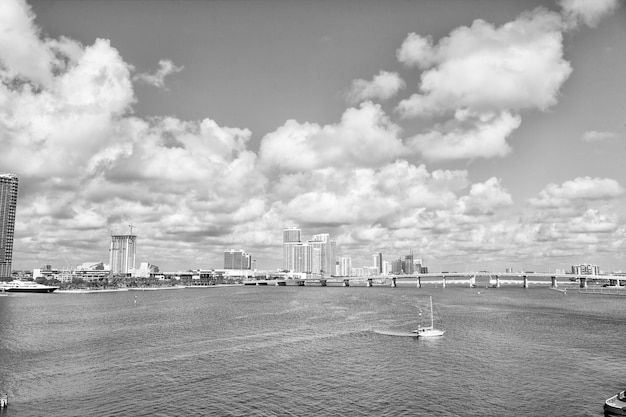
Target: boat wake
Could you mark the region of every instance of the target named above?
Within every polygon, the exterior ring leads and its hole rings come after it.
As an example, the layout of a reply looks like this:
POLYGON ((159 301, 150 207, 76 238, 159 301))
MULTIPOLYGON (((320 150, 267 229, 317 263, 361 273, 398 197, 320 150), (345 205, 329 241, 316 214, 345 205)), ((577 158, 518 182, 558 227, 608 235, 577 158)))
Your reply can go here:
POLYGON ((386 330, 380 330, 374 329, 373 332, 382 335, 398 337, 417 337, 416 333, 412 332, 402 332, 386 330))

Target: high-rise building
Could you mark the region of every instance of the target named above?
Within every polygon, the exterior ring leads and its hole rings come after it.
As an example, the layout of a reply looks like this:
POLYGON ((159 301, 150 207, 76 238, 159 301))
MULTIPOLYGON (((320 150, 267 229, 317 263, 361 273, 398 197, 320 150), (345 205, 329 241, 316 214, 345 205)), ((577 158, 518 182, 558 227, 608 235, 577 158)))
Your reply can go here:
POLYGON ((309 243, 314 248, 313 255, 313 273, 318 273, 326 275, 330 274, 334 274, 336 242, 330 239, 329 234, 318 234, 313 236, 309 243))
POLYGON ((293 245, 293 267, 289 270, 293 272, 304 273, 311 273, 312 269, 312 246, 307 243, 301 243, 293 245))
POLYGON ((600 268, 598 265, 586 264, 581 264, 577 265, 573 265, 571 268, 572 274, 583 275, 599 275, 600 273, 600 268))
POLYGON ((406 274, 412 274, 414 271, 414 264, 413 255, 412 253, 410 254, 405 256, 405 260, 403 264, 403 272, 406 274))
POLYGON ((294 246, 301 243, 301 231, 299 228, 292 227, 283 229, 283 270, 290 271, 294 271, 294 246))
POLYGON ((235 251, 237 250, 224 251, 224 269, 242 269, 248 270, 252 268, 252 262, 251 255, 247 254, 243 250, 235 251))
POLYGON ((111 235, 110 258, 110 266, 111 274, 131 274, 135 271, 136 253, 136 236, 131 234, 127 235, 111 235))
POLYGON ((377 268, 378 274, 382 274, 383 272, 383 259, 382 254, 383 253, 379 252, 373 255, 374 264, 374 267, 377 268))
POLYGON ((340 258, 339 259, 339 275, 342 276, 351 276, 352 274, 352 267, 351 258, 349 257, 342 257, 340 258))
POLYGON ((12 270, 12 260, 15 222, 18 188, 18 176, 6 173, 0 173, 0 277, 10 277, 12 270))

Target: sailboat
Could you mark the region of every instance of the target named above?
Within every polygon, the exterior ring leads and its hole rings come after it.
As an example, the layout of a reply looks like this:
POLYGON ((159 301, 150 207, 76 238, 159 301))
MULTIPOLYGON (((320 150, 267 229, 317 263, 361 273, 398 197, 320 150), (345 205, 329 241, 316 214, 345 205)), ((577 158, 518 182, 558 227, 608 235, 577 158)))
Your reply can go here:
POLYGON ((418 329, 413 331, 418 338, 423 337, 425 338, 430 337, 439 337, 443 336, 445 331, 434 328, 434 320, 433 311, 432 296, 430 296, 430 311, 431 325, 427 327, 423 327, 418 325, 418 329))

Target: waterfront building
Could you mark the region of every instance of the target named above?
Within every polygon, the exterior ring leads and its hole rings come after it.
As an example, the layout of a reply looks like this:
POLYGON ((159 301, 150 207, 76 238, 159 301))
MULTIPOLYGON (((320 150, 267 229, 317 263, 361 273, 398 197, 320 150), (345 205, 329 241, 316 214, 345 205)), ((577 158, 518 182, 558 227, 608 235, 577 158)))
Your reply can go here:
POLYGON ((349 257, 340 257, 339 260, 339 276, 351 276, 352 272, 352 265, 351 258, 349 257))
POLYGON ((150 264, 151 263, 146 262, 142 262, 139 267, 135 272, 134 276, 136 277, 143 278, 149 278, 154 275, 160 272, 158 266, 150 264))
POLYGON ((382 254, 383 253, 379 252, 373 255, 374 264, 374 267, 377 268, 378 272, 378 274, 382 274, 383 272, 383 259, 382 254))
POLYGON ((242 250, 232 250, 224 252, 224 269, 231 269, 248 270, 252 269, 252 262, 251 255, 247 254, 242 250))
POLYGON ((397 275, 402 274, 403 272, 403 262, 401 259, 397 259, 391 262, 391 268, 392 274, 397 275))
POLYGON ((383 269, 382 273, 385 275, 389 275, 392 271, 391 263, 388 261, 383 261, 383 269))
POLYGON ((573 265, 571 268, 572 274, 581 275, 600 275, 600 268, 598 265, 586 264, 580 264, 578 265, 573 265))
POLYGON ((288 271, 294 271, 294 246, 301 244, 301 229, 293 227, 290 227, 283 229, 283 270, 288 271))
POLYGON ((312 237, 309 243, 313 248, 312 257, 313 255, 312 272, 325 275, 334 273, 335 258, 336 242, 330 239, 329 234, 317 234, 312 237))
POLYGON ((131 234, 127 235, 111 235, 110 256, 110 262, 109 262, 111 274, 118 274, 129 275, 133 273, 135 269, 136 255, 136 236, 131 234))
POLYGON ((403 264, 403 272, 406 274, 412 274, 414 271, 414 264, 413 255, 412 253, 410 254, 405 256, 405 260, 403 264))
POLYGON ((312 267, 312 246, 307 243, 301 243, 299 244, 293 245, 293 268, 289 271, 297 273, 311 273, 312 267))
POLYGON ((12 267, 12 260, 14 237, 15 220, 17 203, 18 187, 18 178, 16 175, 7 173, 0 173, 0 277, 11 277, 12 267))

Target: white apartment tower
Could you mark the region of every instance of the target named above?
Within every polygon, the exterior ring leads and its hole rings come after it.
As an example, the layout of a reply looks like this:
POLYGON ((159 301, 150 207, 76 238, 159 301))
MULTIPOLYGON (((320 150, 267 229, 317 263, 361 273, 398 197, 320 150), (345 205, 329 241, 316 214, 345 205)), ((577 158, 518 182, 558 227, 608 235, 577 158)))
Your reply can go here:
POLYGON ((0 173, 0 277, 10 277, 12 272, 12 259, 15 221, 18 190, 18 177, 12 174, 4 173, 0 173))
POLYGON ((339 275, 342 276, 351 276, 352 274, 352 267, 351 258, 349 257, 341 257, 339 260, 339 275))
POLYGON ((335 251, 336 249, 336 242, 330 239, 329 234, 318 234, 313 236, 309 243, 314 248, 313 253, 313 268, 312 272, 318 274, 327 275, 334 274, 336 259, 335 251))
POLYGON ((283 229, 283 270, 290 271, 294 271, 294 246, 301 244, 301 231, 299 228, 291 227, 283 229))

